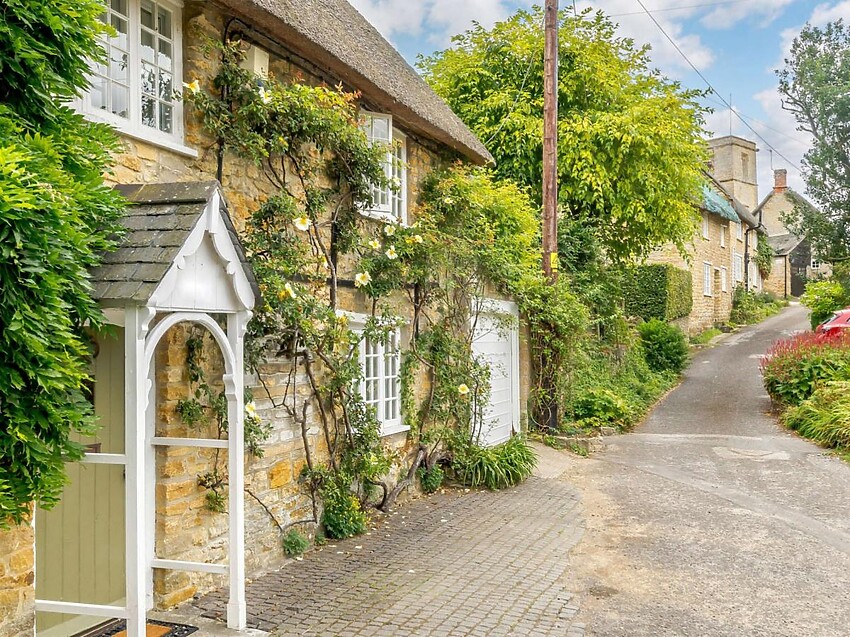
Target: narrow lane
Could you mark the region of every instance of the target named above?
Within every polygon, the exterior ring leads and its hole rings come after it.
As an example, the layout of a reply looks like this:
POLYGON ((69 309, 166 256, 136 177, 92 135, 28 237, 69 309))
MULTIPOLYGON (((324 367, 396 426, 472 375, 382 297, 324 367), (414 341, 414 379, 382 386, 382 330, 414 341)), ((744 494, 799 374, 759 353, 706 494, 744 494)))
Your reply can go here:
POLYGON ((760 325, 743 330, 694 358, 682 384, 665 399, 634 434, 616 437, 605 451, 574 467, 569 477, 582 491, 589 526, 584 540, 570 556, 575 572, 574 590, 583 590, 581 619, 587 623, 589 636, 789 636, 845 637, 850 634, 850 466, 779 427, 757 370, 760 358, 773 341, 807 327, 805 310, 794 306, 760 325))

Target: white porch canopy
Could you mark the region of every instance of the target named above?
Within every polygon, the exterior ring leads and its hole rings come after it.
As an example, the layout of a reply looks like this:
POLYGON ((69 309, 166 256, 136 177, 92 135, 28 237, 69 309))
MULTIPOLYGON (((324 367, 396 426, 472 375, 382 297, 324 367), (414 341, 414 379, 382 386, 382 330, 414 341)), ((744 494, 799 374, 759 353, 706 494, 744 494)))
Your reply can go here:
POLYGON ((126 483, 126 529, 125 552, 126 602, 124 607, 37 599, 37 611, 127 619, 127 637, 144 637, 147 611, 153 606, 152 580, 153 568, 225 574, 229 576, 228 627, 244 630, 246 623, 244 556, 244 393, 243 344, 246 327, 259 292, 228 213, 218 182, 195 183, 118 186, 130 202, 123 221, 127 231, 117 250, 105 256, 104 264, 91 272, 94 292, 110 322, 124 326, 125 350, 125 446, 123 454, 88 453, 83 462, 125 466, 126 483), (227 565, 160 559, 155 553, 155 449, 164 446, 219 448, 228 450, 229 561, 227 565), (228 407, 228 440, 156 437, 153 359, 157 344, 170 328, 180 323, 195 323, 208 329, 222 351, 225 369, 223 378, 228 407), (221 315, 226 316, 226 331, 219 323, 221 315))

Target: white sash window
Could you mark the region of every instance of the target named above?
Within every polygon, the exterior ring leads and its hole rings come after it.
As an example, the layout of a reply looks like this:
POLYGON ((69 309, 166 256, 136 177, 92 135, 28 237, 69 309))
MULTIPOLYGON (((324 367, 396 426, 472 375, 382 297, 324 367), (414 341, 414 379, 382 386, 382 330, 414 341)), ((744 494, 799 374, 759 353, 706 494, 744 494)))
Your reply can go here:
POLYGON ((407 203, 406 199, 407 181, 407 168, 406 137, 399 131, 393 128, 391 115, 361 112, 362 128, 371 144, 385 144, 388 148, 384 162, 384 171, 390 185, 384 187, 372 186, 372 204, 362 211, 367 215, 387 221, 404 224, 407 220, 407 203))
POLYGON ((173 97, 176 90, 182 90, 182 47, 181 14, 179 5, 163 0, 108 0, 100 20, 114 28, 114 34, 104 36, 102 41, 107 57, 106 63, 93 63, 90 77, 91 87, 78 104, 79 109, 95 120, 112 124, 120 133, 169 147, 183 146, 182 104, 173 97))

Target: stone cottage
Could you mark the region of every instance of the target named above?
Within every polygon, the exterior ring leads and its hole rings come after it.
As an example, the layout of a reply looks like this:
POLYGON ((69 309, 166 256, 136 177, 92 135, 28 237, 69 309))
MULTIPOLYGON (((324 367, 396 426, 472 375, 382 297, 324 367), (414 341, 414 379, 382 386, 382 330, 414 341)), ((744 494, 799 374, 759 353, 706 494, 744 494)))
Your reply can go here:
POLYGON ((753 212, 761 221, 768 235, 768 240, 774 252, 774 263, 770 274, 764 281, 765 289, 781 297, 799 296, 803 293, 806 281, 830 276, 832 271, 829 263, 823 262, 812 252, 809 241, 788 231, 783 219, 801 209, 813 210, 815 206, 804 197, 787 186, 787 170, 778 168, 774 173, 774 187, 753 212))
MULTIPOLYGON (((683 257, 674 246, 666 246, 652 253, 647 261, 651 263, 666 263, 691 272, 693 308, 690 314, 679 322, 687 334, 694 335, 728 321, 732 306, 732 290, 739 285, 744 285, 744 268, 745 240, 750 231, 757 226, 757 222, 746 211, 740 202, 735 199, 710 175, 706 174, 706 184, 703 188, 699 210, 700 218, 697 232, 689 246, 687 258, 683 257)), ((756 274, 751 273, 751 284, 757 284, 756 274)))
MULTIPOLYGON (((284 356, 267 359, 256 378, 244 370, 245 327, 261 295, 239 237, 247 217, 273 191, 254 164, 229 158, 222 167, 215 142, 174 93, 188 83, 209 84, 219 63, 206 44, 236 34, 250 46, 244 62, 254 73, 357 90, 363 123, 371 140, 393 143, 385 161, 397 187, 378 192, 372 209, 362 211, 375 223, 414 224, 421 183, 432 170, 459 160, 479 165, 493 161, 485 147, 376 30, 346 0, 218 0, 211 2, 156 0, 112 0, 103 16, 115 32, 104 44, 110 60, 93 68, 92 89, 75 105, 87 117, 113 125, 124 145, 112 178, 130 201, 124 223, 128 231, 119 249, 91 276, 112 329, 96 336, 93 402, 102 427, 82 463, 68 467, 71 481, 60 504, 51 511, 35 511, 33 526, 0 532, 0 637, 36 634, 45 637, 77 636, 108 620, 126 620, 129 637, 144 635, 146 611, 176 606, 205 591, 229 585, 228 624, 237 630, 246 627, 245 576, 278 566, 285 560, 278 526, 316 516, 300 479, 307 448, 320 456, 329 454, 312 409, 303 411, 313 424, 303 430, 282 406, 286 382, 305 392, 305 373, 284 356), (189 430, 176 414, 187 394, 187 339, 199 328, 213 351, 209 365, 224 396, 229 436, 189 430), (246 457, 241 433, 245 425, 244 389, 253 385, 257 417, 272 427, 260 457, 246 457), (210 510, 198 477, 218 465, 227 472, 227 514, 210 510)), ((498 444, 518 432, 528 393, 528 359, 514 302, 490 289, 482 300, 472 347, 491 367, 491 398, 481 444, 498 444)), ((401 411, 399 355, 412 335, 410 312, 387 342, 365 343, 359 352, 370 402, 377 412, 384 442, 402 460, 411 449, 401 411)), ((339 308, 355 322, 370 311, 366 297, 353 285, 340 290, 339 308)))

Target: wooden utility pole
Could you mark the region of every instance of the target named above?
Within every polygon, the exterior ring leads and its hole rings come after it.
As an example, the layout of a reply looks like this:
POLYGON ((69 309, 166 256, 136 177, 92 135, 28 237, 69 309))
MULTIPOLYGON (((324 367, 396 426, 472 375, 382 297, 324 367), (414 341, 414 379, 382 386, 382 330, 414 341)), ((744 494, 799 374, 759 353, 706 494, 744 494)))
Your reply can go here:
MULTIPOLYGON (((550 285, 556 282, 558 273, 557 228, 557 211, 558 191, 557 174, 558 74, 558 31, 559 11, 558 0, 546 0, 544 28, 545 37, 544 50, 544 96, 542 229, 543 271, 550 285)), ((559 412, 554 379, 552 370, 553 366, 548 354, 544 354, 540 376, 544 398, 540 418, 541 424, 551 431, 557 430, 559 423, 559 412)))
POLYGON ((558 0, 546 0, 544 29, 545 35, 544 62, 544 121, 543 144, 543 193, 542 230, 543 270, 548 280, 553 283, 557 278, 557 205, 558 195, 557 170, 558 79, 558 0))

